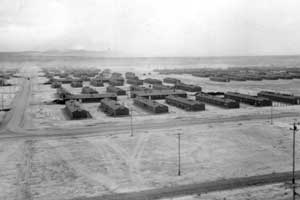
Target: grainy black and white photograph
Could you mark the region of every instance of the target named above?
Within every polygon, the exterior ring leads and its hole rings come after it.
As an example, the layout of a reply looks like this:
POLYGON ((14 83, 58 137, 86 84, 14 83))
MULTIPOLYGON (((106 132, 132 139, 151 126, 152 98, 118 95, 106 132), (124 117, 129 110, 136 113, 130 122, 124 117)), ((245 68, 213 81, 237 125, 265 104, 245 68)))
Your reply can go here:
POLYGON ((295 200, 300 199, 300 80, 300 0, 295 0, 0 0, 0 200, 295 200))

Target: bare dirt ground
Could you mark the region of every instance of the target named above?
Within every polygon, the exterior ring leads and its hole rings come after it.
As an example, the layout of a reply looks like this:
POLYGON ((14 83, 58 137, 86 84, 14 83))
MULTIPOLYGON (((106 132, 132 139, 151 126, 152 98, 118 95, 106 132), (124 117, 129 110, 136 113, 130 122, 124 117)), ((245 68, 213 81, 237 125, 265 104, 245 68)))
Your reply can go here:
MULTIPOLYGON (((171 121, 175 119, 187 121, 186 125, 179 128, 168 127, 148 128, 134 130, 134 137, 130 137, 130 130, 124 129, 122 134, 117 135, 101 133, 89 135, 66 137, 30 138, 31 139, 17 138, 0 140, 0 199, 35 199, 39 200, 70 199, 77 197, 89 197, 108 194, 137 191, 154 188, 158 188, 230 178, 277 172, 287 171, 291 169, 291 151, 292 137, 290 129, 293 118, 276 118, 272 126, 269 119, 207 124, 189 124, 189 120, 197 120, 230 116, 240 116, 270 113, 270 107, 264 108, 256 108, 248 106, 237 110, 227 110, 212 106, 207 106, 207 111, 201 112, 187 112, 170 106, 170 113, 161 115, 154 115, 134 106, 134 123, 144 124, 150 121, 171 121), (181 156, 182 176, 177 176, 177 136, 178 132, 182 133, 181 142, 181 156)), ((45 79, 41 77, 33 79, 30 103, 25 116, 26 120, 25 127, 28 130, 35 128, 79 127, 102 123, 129 124, 130 117, 114 118, 108 117, 101 112, 97 110, 98 103, 82 105, 92 113, 93 118, 89 120, 70 121, 66 120, 61 110, 65 106, 59 105, 46 105, 42 102, 53 100, 55 91, 48 85, 40 85, 45 79)), ((230 199, 285 199, 290 191, 281 184, 267 186, 207 194, 199 196, 183 197, 179 199, 230 199)), ((273 114, 290 112, 299 114, 300 106, 281 106, 273 108, 273 114)), ((263 82, 257 82, 250 88, 243 87, 244 91, 254 91, 263 87, 263 82)), ((292 86, 288 87, 286 82, 280 90, 286 88, 292 91, 297 90, 297 80, 294 85, 287 81, 292 86)), ((131 106, 132 101, 125 96, 119 99, 126 105, 131 106)), ((204 88, 222 87, 222 85, 214 86, 207 83, 204 88)), ((82 88, 78 89, 69 87, 72 92, 80 92, 82 88)), ((295 161, 300 165, 300 154, 295 161)), ((98 92, 103 92, 105 88, 97 88, 98 92)), ((199 81, 193 78, 190 82, 199 81)), ((229 88, 237 88, 238 84, 229 88)), ((300 148, 297 144, 297 152, 300 148)), ((298 145, 300 141, 297 136, 298 145)))
MULTIPOLYGON (((113 193, 137 191, 153 188, 157 188, 181 184, 196 183, 233 177, 239 177, 290 170, 291 162, 291 135, 288 129, 288 121, 276 123, 272 126, 266 122, 254 121, 246 123, 237 122, 233 123, 202 125, 197 125, 180 129, 172 129, 148 130, 135 132, 134 137, 130 137, 129 133, 115 136, 101 136, 19 140, 15 141, 5 140, 0 142, 0 149, 1 173, 0 183, 2 190, 0 199, 15 199, 17 193, 18 199, 68 199, 76 197, 87 197, 113 193), (177 132, 183 133, 181 142, 182 152, 182 176, 177 176, 177 132)), ((300 164, 300 156, 298 155, 296 164, 300 164)), ((296 138, 299 144, 300 138, 296 138)))
POLYGON ((244 199, 253 200, 262 200, 266 199, 279 200, 288 200, 292 199, 292 197, 290 189, 286 184, 282 183, 283 184, 277 184, 255 187, 253 187, 241 189, 226 191, 210 193, 206 194, 200 194, 191 196, 187 196, 169 199, 160 199, 163 200, 246 200, 244 199))

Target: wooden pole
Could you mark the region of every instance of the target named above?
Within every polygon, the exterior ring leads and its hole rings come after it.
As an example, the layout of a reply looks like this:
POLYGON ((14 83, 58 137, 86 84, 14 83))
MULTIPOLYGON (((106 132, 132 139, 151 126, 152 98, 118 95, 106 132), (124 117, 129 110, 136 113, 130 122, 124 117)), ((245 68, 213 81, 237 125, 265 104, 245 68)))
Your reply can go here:
POLYGON ((292 171, 293 169, 292 174, 292 179, 293 195, 293 200, 295 200, 295 136, 297 128, 296 124, 294 121, 293 128, 293 164, 292 171))
POLYGON ((181 148, 180 150, 181 144, 180 146, 180 141, 181 137, 180 139, 181 134, 180 133, 176 134, 178 135, 178 176, 181 176, 181 150, 180 152, 181 148))
POLYGON ((133 137, 133 110, 131 106, 130 109, 130 121, 131 133, 131 137, 133 137))

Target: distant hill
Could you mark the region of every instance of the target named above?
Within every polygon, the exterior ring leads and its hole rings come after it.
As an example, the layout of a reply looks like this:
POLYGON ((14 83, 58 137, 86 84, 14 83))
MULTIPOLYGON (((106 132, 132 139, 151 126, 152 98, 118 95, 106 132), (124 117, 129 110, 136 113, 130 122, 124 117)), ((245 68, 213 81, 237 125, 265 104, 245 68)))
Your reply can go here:
POLYGON ((50 50, 46 51, 32 51, 12 52, 0 52, 0 55, 13 56, 27 56, 31 57, 40 56, 44 57, 51 56, 60 57, 58 56, 69 57, 114 57, 118 57, 122 56, 122 54, 118 52, 106 51, 95 51, 77 50, 50 50))

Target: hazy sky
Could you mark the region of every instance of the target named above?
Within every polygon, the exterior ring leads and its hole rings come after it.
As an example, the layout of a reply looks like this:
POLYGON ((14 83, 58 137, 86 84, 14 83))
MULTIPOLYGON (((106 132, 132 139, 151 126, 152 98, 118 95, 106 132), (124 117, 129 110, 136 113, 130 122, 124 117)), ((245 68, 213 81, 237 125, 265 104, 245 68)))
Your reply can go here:
POLYGON ((294 0, 0 0, 0 51, 46 50, 53 49, 75 49, 120 51, 130 55, 147 56, 203 56, 236 55, 281 54, 300 54, 300 0, 294 0))

